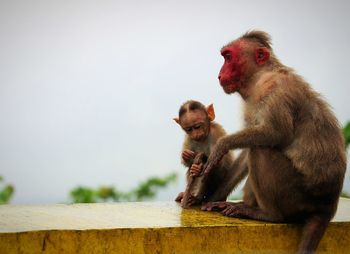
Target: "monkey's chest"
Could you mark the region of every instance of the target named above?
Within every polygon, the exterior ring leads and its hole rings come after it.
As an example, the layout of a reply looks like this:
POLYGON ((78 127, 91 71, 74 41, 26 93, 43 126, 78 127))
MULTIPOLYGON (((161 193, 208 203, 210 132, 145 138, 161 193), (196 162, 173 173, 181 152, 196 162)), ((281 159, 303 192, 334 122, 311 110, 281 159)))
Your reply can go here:
POLYGON ((256 105, 246 104, 244 110, 244 124, 246 128, 256 126, 260 124, 263 121, 262 112, 264 108, 264 105, 256 105))
POLYGON ((211 151, 210 146, 206 144, 195 144, 190 147, 190 150, 194 151, 196 153, 203 153, 207 156, 209 156, 209 155, 211 151))

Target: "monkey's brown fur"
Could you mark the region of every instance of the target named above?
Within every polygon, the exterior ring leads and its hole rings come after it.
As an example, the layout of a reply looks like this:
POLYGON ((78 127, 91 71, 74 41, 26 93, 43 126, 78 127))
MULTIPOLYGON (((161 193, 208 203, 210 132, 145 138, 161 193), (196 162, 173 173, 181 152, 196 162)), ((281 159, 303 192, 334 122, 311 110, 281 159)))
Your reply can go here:
POLYGON ((344 141, 339 124, 326 102, 299 76, 291 69, 280 63, 272 52, 269 35, 259 31, 252 31, 222 48, 222 53, 226 60, 220 72, 219 81, 227 93, 239 92, 245 102, 244 117, 246 126, 243 130, 220 139, 210 155, 204 170, 206 175, 230 149, 245 148, 247 152, 246 162, 249 170, 249 174, 245 188, 243 202, 237 203, 219 202, 209 203, 203 206, 202 210, 221 210, 224 215, 274 222, 305 222, 298 253, 313 253, 323 235, 330 220, 335 214, 346 168, 346 158, 344 141))
POLYGON ((179 116, 176 120, 186 132, 186 127, 191 126, 196 126, 198 119, 202 119, 202 127, 204 130, 203 134, 200 140, 194 140, 191 132, 186 134, 183 146, 183 152, 187 150, 194 152, 193 158, 186 160, 182 157, 182 162, 188 169, 186 174, 187 184, 186 190, 184 193, 180 193, 176 200, 181 202, 182 206, 186 207, 203 202, 214 201, 224 201, 237 184, 247 175, 247 168, 241 168, 238 170, 232 171, 233 161, 233 154, 227 153, 216 167, 216 169, 204 183, 203 180, 203 175, 192 176, 190 172, 191 166, 194 164, 198 164, 200 168, 203 166, 206 161, 207 157, 211 152, 213 147, 218 140, 220 138, 226 135, 226 133, 222 126, 213 121, 215 116, 208 117, 207 109, 200 103, 196 101, 188 101, 182 105, 179 111, 179 116), (191 118, 185 123, 184 119, 191 113, 191 118))

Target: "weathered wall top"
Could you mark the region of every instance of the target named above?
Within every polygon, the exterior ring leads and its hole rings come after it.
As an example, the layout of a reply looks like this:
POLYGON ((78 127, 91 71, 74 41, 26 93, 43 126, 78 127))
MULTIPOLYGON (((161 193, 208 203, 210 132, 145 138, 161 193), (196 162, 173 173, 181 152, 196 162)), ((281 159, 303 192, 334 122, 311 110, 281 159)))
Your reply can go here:
MULTIPOLYGON (((215 212, 202 212, 199 208, 183 209, 175 202, 136 202, 129 203, 80 204, 70 205, 0 205, 0 253, 164 253, 269 253, 274 250, 280 253, 289 253, 295 251, 300 237, 301 225, 277 224, 230 218, 225 217, 215 212)), ((319 249, 320 253, 343 253, 350 252, 350 200, 341 199, 337 213, 320 244, 319 249)))

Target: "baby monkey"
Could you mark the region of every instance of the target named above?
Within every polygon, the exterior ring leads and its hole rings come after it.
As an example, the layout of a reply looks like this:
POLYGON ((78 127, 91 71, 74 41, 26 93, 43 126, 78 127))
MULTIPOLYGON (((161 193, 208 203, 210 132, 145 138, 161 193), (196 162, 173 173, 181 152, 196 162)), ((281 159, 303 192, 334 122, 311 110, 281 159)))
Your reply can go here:
POLYGON ((234 188, 247 174, 247 168, 238 167, 234 167, 233 159, 233 154, 229 153, 225 155, 215 170, 213 170, 209 177, 204 180, 202 172, 203 167, 213 147, 220 138, 226 135, 226 133, 222 126, 215 122, 214 123, 215 115, 213 104, 206 107, 198 101, 191 100, 184 103, 180 108, 178 118, 173 118, 186 133, 181 156, 182 162, 188 169, 186 174, 187 184, 185 192, 180 192, 175 200, 181 202, 181 206, 185 208, 194 205, 212 201, 226 200, 228 196, 234 188), (238 168, 238 170, 233 169, 238 168))

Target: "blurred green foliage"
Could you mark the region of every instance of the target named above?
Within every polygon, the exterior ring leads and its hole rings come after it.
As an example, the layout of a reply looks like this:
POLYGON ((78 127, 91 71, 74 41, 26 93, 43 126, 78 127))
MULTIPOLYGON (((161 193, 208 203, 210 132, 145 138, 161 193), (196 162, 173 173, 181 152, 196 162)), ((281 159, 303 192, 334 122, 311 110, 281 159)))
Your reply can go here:
MULTIPOLYGON (((14 191, 14 187, 12 185, 8 184, 2 184, 0 185, 4 185, 0 190, 0 204, 7 204, 9 202, 13 195, 14 191)), ((2 176, 0 176, 0 182, 3 182, 4 180, 2 176)))
POLYGON ((344 138, 345 138, 346 147, 348 148, 348 147, 350 143, 350 120, 345 126, 343 129, 344 138))
POLYGON ((156 196, 157 191, 161 188, 167 187, 169 183, 174 182, 177 178, 177 173, 172 173, 162 178, 160 177, 152 177, 142 182, 135 188, 128 192, 119 191, 116 187, 112 186, 102 186, 96 189, 88 187, 79 186, 79 187, 73 189, 70 193, 70 197, 73 203, 86 203, 107 202, 112 201, 116 202, 125 201, 140 201, 152 199, 156 196))
MULTIPOLYGON (((128 192, 119 191, 116 187, 112 186, 102 186, 96 189, 88 187, 79 186, 79 187, 73 189, 70 193, 70 197, 73 203, 90 203, 114 201, 140 201, 154 198, 156 194, 159 189, 167 187, 169 183, 174 182, 177 178, 176 173, 172 173, 162 178, 160 177, 152 177, 142 182, 135 188, 128 192)), ((15 189, 13 185, 4 183, 4 178, 0 175, 0 204, 7 204, 11 199, 14 193, 15 189)), ((350 120, 342 129, 346 144, 347 149, 350 142, 350 120)), ((235 196, 232 196, 233 199, 241 198, 241 192, 235 196)), ((344 192, 342 194, 343 197, 350 197, 350 195, 344 192)))
POLYGON ((350 194, 346 192, 343 191, 341 194, 341 197, 346 198, 350 198, 350 194))

